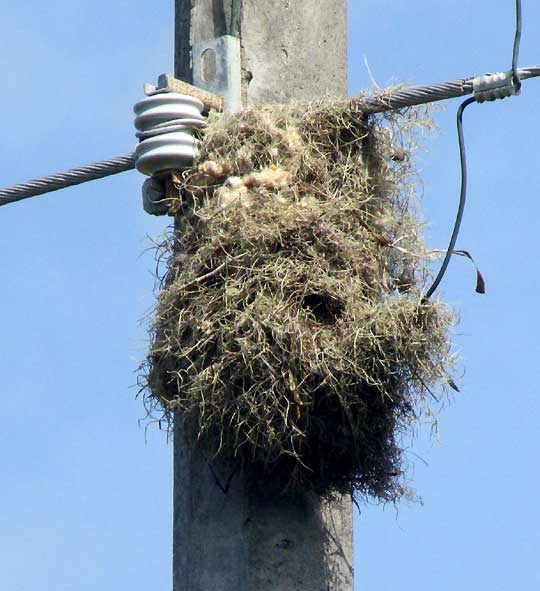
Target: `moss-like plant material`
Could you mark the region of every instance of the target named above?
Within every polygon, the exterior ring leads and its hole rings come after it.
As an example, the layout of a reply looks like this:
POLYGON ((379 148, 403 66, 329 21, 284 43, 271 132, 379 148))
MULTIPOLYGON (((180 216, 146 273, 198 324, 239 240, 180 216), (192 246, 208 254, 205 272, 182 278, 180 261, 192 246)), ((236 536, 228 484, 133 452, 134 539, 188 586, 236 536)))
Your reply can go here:
POLYGON ((167 413, 180 410, 208 455, 235 458, 253 484, 285 495, 312 490, 322 494, 349 492, 382 500, 396 500, 404 493, 402 434, 410 429, 431 396, 429 389, 448 380, 449 352, 448 330, 453 318, 438 301, 421 301, 429 276, 419 223, 412 200, 416 189, 410 158, 415 125, 423 123, 416 110, 385 117, 363 119, 360 102, 326 101, 249 110, 235 116, 214 115, 202 136, 203 147, 196 164, 182 176, 182 199, 176 203, 177 231, 153 322, 151 349, 144 369, 148 399, 157 401, 167 413))

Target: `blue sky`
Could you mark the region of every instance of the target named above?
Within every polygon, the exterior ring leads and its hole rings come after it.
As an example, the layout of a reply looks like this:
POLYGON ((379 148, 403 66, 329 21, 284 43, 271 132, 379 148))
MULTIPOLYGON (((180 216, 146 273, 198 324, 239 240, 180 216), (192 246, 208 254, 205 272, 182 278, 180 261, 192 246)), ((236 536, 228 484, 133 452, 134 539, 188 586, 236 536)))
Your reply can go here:
MULTIPOLYGON (((167 589, 171 587, 171 448, 164 433, 137 423, 145 417, 142 402, 135 398, 135 370, 145 351, 145 331, 140 322, 153 303, 151 239, 162 232, 167 221, 145 215, 140 204, 141 175, 131 172, 0 209, 1 312, 3 345, 0 349, 0 391, 2 395, 0 588, 12 591, 54 590, 167 589)), ((455 340, 462 359, 461 391, 440 417, 440 439, 429 438, 429 429, 421 430, 409 456, 413 483, 424 505, 365 506, 355 522, 357 591, 487 589, 536 588, 540 585, 537 435, 540 413, 537 382, 539 313, 537 304, 538 154, 540 83, 525 82, 522 96, 494 104, 470 106, 464 117, 470 168, 469 202, 459 244, 473 253, 487 280, 487 295, 474 294, 474 270, 463 260, 454 260, 443 286, 443 297, 455 306, 461 317, 455 340)), ((3 7, 1 14, 2 132, 0 186, 131 151, 134 145, 131 106, 141 97, 143 84, 172 69, 173 2, 82 0, 27 1, 3 7)), ((363 56, 380 87, 397 82, 428 83, 509 68, 513 35, 513 1, 351 0, 349 4, 349 56, 351 94, 371 84, 363 56)), ((459 176, 454 100, 435 116, 440 132, 429 139, 420 159, 429 242, 434 247, 446 247, 457 203, 459 176)), ((524 0, 525 25, 520 64, 530 65, 540 61, 536 47, 540 26, 540 4, 524 0)))

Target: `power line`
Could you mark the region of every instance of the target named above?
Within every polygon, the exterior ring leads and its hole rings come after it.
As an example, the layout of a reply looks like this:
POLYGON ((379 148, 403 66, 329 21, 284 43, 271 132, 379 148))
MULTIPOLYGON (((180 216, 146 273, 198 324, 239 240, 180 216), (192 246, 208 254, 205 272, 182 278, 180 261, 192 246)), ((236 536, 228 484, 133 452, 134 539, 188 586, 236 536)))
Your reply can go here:
MULTIPOLYGON (((474 92, 474 81, 478 77, 470 77, 447 82, 423 86, 418 86, 390 93, 383 93, 365 101, 361 99, 357 100, 359 110, 365 115, 400 109, 465 96, 474 92)), ((515 70, 521 81, 540 76, 540 65, 515 70)))
POLYGON ((130 170, 135 167, 135 154, 131 154, 76 168, 5 188, 0 190, 0 206, 61 189, 106 177, 130 170))
MULTIPOLYGON (((133 169, 135 165, 135 159, 133 153, 125 156, 70 170, 13 186, 0 190, 0 206, 53 191, 133 169)), ((395 92, 383 93, 366 101, 362 99, 352 99, 351 104, 357 107, 359 115, 365 116, 465 96, 475 91, 473 81, 478 78, 471 77, 432 85, 413 87, 395 92)), ((517 71, 520 81, 540 76, 540 64, 526 68, 518 69, 517 71)))

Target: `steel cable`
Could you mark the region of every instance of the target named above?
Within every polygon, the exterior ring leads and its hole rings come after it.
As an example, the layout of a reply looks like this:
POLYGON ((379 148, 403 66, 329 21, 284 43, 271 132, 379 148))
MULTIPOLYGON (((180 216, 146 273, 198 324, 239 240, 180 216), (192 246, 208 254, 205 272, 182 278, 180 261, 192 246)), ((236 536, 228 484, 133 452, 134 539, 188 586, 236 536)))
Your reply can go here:
POLYGON ((135 156, 133 153, 128 155, 114 158, 89 165, 76 168, 19 184, 0 190, 0 206, 32 197, 112 175, 133 169, 135 166, 135 156))
MULTIPOLYGON (((473 92, 473 77, 447 82, 423 86, 417 86, 394 92, 384 93, 367 100, 357 99, 358 110, 364 115, 368 115, 388 111, 465 96, 473 92)), ((515 70, 520 81, 540 76, 540 64, 515 70)))
MULTIPOLYGON (((128 155, 81 167, 12 186, 0 190, 0 206, 86 182, 133 169, 135 165, 135 157, 133 153, 128 155)), ((418 86, 394 92, 384 93, 368 100, 354 99, 350 102, 358 111, 360 115, 365 116, 463 96, 473 93, 473 77, 458 80, 423 86, 418 86)), ((540 76, 540 65, 535 65, 530 67, 517 70, 520 81, 540 76)))
POLYGON ((358 99, 358 108, 363 115, 367 115, 409 107, 454 98, 462 97, 473 92, 472 78, 463 79, 424 86, 418 86, 389 93, 383 93, 366 101, 358 99))

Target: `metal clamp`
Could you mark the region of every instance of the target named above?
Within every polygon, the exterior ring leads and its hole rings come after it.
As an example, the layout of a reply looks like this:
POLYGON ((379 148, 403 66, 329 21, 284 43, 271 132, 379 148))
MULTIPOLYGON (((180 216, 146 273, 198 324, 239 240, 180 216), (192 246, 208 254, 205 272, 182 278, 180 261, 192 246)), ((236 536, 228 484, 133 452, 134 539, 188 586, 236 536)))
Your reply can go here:
POLYGON ((476 101, 480 103, 502 99, 519 94, 519 90, 514 82, 513 76, 513 72, 499 72, 501 73, 487 74, 473 79, 473 88, 476 101))

